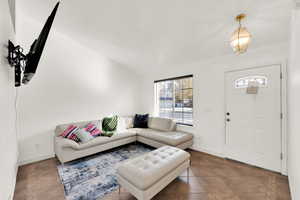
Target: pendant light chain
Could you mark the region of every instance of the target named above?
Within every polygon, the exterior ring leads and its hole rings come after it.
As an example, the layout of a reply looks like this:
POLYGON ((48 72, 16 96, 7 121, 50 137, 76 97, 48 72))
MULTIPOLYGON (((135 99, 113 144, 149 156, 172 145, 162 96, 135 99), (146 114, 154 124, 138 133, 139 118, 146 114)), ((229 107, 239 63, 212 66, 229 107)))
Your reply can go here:
POLYGON ((240 46, 240 39, 241 25, 241 19, 240 17, 238 21, 239 21, 238 35, 238 51, 242 50, 241 49, 240 46))

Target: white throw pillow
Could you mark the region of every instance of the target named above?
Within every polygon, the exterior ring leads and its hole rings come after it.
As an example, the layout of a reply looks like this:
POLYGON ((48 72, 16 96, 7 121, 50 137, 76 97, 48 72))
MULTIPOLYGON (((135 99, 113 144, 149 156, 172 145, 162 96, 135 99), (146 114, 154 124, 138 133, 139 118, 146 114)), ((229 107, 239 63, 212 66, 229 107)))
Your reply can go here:
POLYGON ((97 122, 95 124, 100 131, 102 132, 102 120, 97 120, 97 122))
POLYGON ((119 115, 118 119, 117 128, 117 134, 120 133, 122 133, 126 132, 126 122, 124 117, 120 117, 119 115))
POLYGON ((134 118, 129 116, 125 117, 124 117, 126 128, 126 129, 133 128, 133 122, 134 118))
POLYGON ((89 141, 95 138, 90 134, 90 133, 85 130, 80 128, 76 133, 75 133, 78 138, 79 138, 82 143, 88 142, 89 141))

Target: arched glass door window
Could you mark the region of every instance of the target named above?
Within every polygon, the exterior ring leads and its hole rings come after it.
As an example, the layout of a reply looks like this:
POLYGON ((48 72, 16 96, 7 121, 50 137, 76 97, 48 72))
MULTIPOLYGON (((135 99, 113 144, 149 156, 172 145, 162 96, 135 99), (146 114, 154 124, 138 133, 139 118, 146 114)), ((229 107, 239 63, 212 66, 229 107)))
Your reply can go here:
POLYGON ((249 83, 254 83, 259 87, 266 87, 267 85, 268 80, 267 77, 263 76, 246 76, 248 77, 243 77, 236 80, 235 81, 235 88, 247 88, 249 85, 249 83))

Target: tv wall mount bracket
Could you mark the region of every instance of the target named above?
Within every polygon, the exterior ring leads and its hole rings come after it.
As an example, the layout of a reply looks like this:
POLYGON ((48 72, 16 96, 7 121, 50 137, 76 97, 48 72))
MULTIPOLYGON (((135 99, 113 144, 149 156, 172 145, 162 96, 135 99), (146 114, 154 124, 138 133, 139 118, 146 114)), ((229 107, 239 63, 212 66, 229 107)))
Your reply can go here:
POLYGON ((9 39, 8 44, 8 55, 7 59, 11 67, 14 67, 15 71, 15 87, 18 87, 29 82, 35 74, 45 45, 50 31, 57 11, 60 1, 58 1, 47 20, 38 38, 33 41, 29 51, 25 56, 23 48, 19 45, 15 46, 9 39))

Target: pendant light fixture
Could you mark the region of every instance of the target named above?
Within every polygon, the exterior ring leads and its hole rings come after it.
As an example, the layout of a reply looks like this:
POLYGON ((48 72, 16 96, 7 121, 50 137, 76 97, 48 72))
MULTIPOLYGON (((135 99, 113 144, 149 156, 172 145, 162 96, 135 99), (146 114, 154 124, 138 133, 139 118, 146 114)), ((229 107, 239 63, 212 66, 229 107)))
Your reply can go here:
POLYGON ((231 38, 231 45, 233 49, 234 52, 238 54, 241 54, 246 52, 252 36, 251 35, 245 27, 242 27, 241 22, 246 16, 245 14, 241 14, 235 17, 236 21, 240 24, 239 25, 238 29, 234 32, 231 38))

